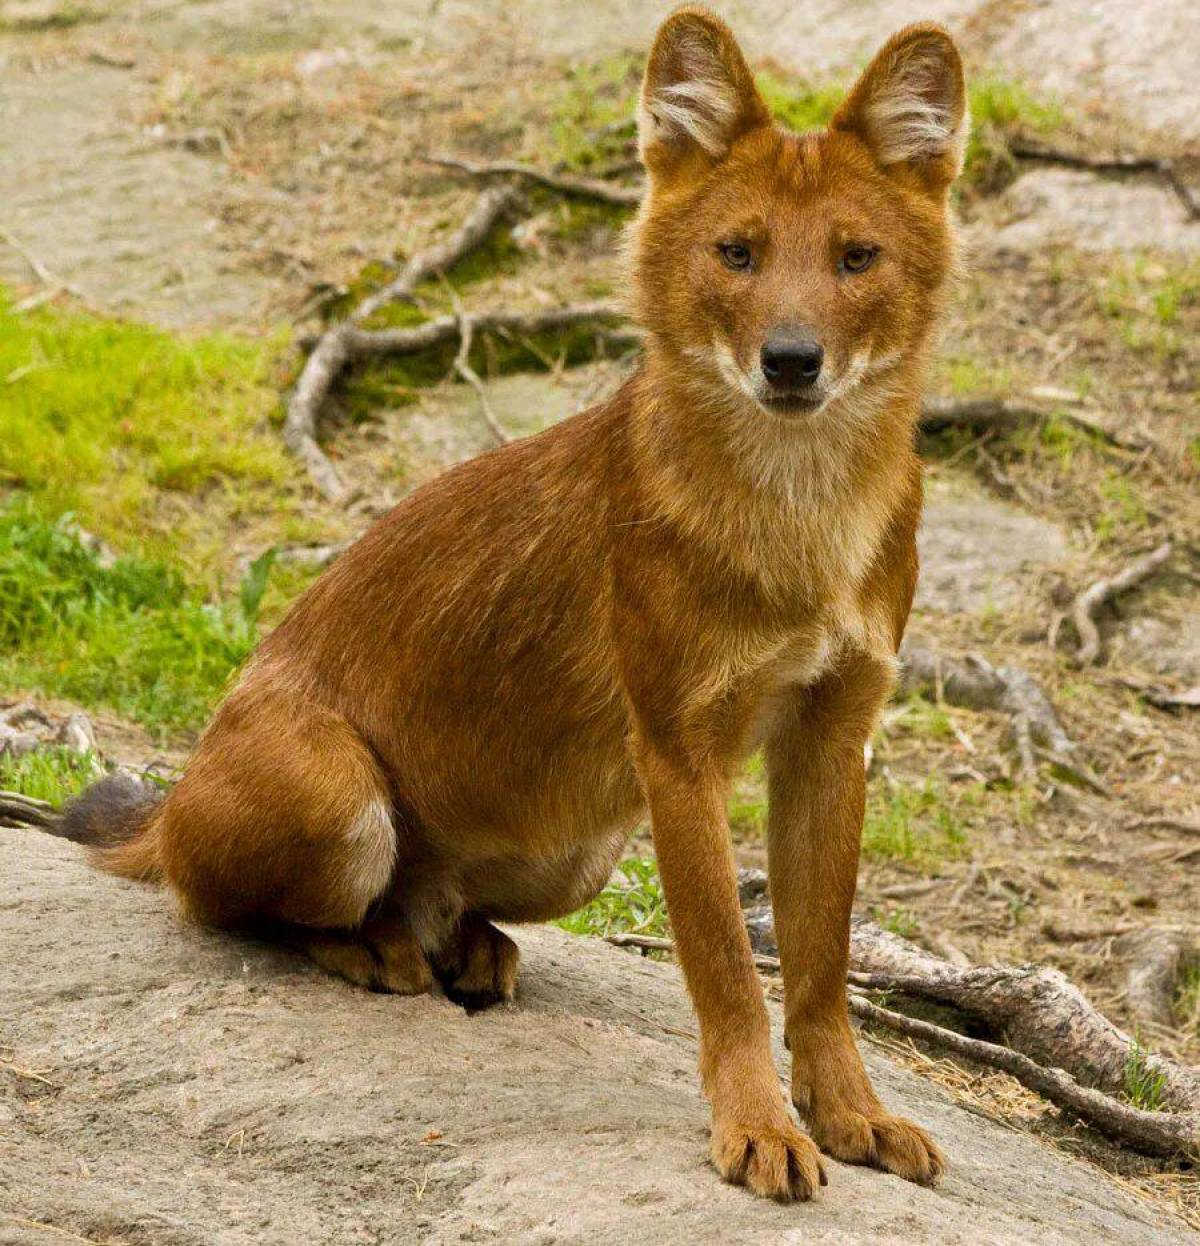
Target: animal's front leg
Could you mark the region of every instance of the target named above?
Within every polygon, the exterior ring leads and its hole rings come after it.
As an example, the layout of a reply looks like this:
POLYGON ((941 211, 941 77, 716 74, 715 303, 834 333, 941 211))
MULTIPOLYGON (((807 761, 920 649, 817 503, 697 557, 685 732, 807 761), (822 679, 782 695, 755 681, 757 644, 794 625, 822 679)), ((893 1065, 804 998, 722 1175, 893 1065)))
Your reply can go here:
POLYGON ((757 1194, 783 1201, 808 1199, 825 1179, 818 1152, 812 1141, 798 1129, 783 1096, 770 1048, 769 1024, 740 909, 723 799, 725 784, 713 770, 654 749, 642 749, 640 769, 651 812, 655 846, 679 957, 699 1020, 701 1035, 701 1077, 713 1111, 711 1156, 722 1175, 731 1182, 746 1185, 757 1194))
POLYGON ((855 889, 865 798, 863 748, 891 682, 886 665, 865 659, 854 659, 817 686, 798 692, 780 716, 768 745, 770 887, 785 984, 786 1033, 793 1060, 793 1099, 822 1149, 842 1161, 875 1165, 921 1183, 933 1182, 944 1167, 940 1151, 921 1127, 886 1112, 871 1086, 850 1028, 846 999, 850 915, 855 889))

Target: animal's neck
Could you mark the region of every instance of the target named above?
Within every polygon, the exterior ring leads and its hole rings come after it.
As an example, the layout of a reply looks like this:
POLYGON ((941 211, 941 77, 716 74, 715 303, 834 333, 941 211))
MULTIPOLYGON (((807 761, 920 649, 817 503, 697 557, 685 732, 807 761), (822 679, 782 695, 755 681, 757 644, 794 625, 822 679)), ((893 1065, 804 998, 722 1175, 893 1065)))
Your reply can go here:
POLYGON ((680 367, 651 350, 636 386, 633 433, 641 497, 649 518, 666 517, 686 532, 689 539, 769 586, 789 593, 803 584, 820 593, 821 582, 859 578, 866 571, 913 466, 913 431, 918 405, 917 377, 905 374, 865 384, 814 417, 786 423, 761 411, 748 399, 680 367))

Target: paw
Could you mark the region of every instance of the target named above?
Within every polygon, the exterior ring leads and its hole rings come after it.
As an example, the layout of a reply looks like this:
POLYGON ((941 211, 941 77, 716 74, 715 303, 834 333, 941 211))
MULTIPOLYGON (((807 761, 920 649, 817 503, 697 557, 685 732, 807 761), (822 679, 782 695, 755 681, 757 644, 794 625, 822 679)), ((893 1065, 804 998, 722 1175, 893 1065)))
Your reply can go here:
POLYGON ((311 959, 325 970, 372 991, 399 994, 422 994, 432 986, 432 972, 426 958, 409 936, 371 939, 364 934, 355 935, 330 931, 316 931, 306 935, 302 942, 304 950, 311 959))
POLYGON ((852 1110, 816 1116, 810 1122, 812 1135, 822 1151, 843 1162, 873 1166, 922 1185, 934 1184, 944 1171, 945 1162, 941 1152, 925 1130, 906 1119, 881 1112, 868 1116, 852 1110))
POLYGON ((452 946, 438 958, 436 969, 447 998, 472 1012, 503 1002, 511 1001, 515 994, 520 951, 512 939, 482 918, 469 914, 463 919, 452 946))
POLYGON ((724 1179, 735 1185, 743 1185, 758 1196, 782 1202, 807 1201, 827 1180, 818 1149, 812 1140, 798 1129, 781 1110, 778 1121, 750 1125, 723 1115, 714 1116, 711 1144, 713 1162, 724 1179))

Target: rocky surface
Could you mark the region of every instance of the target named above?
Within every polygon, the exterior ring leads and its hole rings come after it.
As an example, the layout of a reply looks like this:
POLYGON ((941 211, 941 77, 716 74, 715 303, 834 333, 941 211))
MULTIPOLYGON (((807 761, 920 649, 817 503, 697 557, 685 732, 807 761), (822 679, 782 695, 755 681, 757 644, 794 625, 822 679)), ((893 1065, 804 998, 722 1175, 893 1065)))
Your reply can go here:
POLYGON ((55 1239, 169 1246, 244 1246, 280 1243, 752 1243, 1058 1244, 1103 1242, 1175 1246, 1200 1238, 1159 1221, 1098 1171, 954 1105, 943 1092, 866 1047, 867 1058, 886 1101, 931 1126, 950 1158, 942 1187, 929 1191, 868 1170, 832 1165, 830 1185, 813 1205, 785 1207, 759 1202, 719 1181, 706 1162, 706 1110, 697 1090, 692 1018, 675 968, 545 928, 521 929, 524 982, 515 1006, 470 1017, 440 997, 404 999, 360 993, 278 950, 181 926, 163 894, 88 872, 73 847, 34 832, 0 831, 0 1244, 42 1246, 55 1239))

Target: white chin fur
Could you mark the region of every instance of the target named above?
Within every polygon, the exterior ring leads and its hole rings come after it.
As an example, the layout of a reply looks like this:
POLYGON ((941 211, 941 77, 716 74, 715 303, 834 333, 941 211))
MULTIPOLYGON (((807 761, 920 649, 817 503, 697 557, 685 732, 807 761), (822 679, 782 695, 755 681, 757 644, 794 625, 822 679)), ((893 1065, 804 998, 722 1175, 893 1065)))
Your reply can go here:
MULTIPOLYGON (((698 351, 689 352, 697 361, 712 366, 730 389, 751 400, 758 410, 784 423, 794 423, 795 419, 771 407, 772 390, 757 365, 748 373, 740 367, 727 344, 716 342, 709 357, 698 351)), ((806 414, 810 419, 823 413, 833 404, 848 397, 865 380, 885 374, 901 360, 898 352, 890 352, 873 358, 868 350, 852 356, 843 372, 831 383, 824 381, 814 389, 812 396, 817 402, 806 414)))

